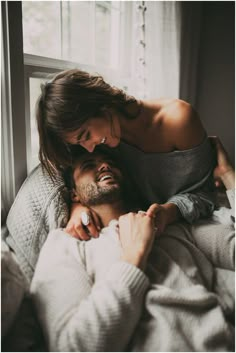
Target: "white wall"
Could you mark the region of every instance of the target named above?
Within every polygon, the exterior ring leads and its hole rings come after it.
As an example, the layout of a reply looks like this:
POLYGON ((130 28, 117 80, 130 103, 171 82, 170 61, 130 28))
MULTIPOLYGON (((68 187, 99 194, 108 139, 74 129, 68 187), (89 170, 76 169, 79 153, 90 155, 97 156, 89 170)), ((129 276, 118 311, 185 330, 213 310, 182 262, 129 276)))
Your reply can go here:
POLYGON ((234 2, 219 2, 213 1, 203 3, 202 22, 202 28, 200 46, 200 54, 198 71, 197 88, 196 106, 204 125, 209 135, 218 135, 221 139, 231 157, 233 163, 235 159, 235 142, 234 138, 235 130, 235 39, 235 15, 234 2))

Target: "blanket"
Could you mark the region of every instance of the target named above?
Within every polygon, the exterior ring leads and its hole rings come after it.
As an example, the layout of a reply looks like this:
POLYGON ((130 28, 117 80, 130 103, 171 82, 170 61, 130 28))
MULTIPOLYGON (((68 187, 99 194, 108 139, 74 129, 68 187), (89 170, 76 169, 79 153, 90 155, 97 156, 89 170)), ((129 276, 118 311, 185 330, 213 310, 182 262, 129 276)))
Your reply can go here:
MULTIPOLYGON (((164 234, 155 241, 145 273, 133 266, 120 260, 121 249, 117 230, 118 222, 114 220, 102 230, 99 238, 84 242, 78 241, 59 229, 50 233, 41 251, 31 286, 31 292, 44 333, 51 350, 56 351, 211 351, 229 351, 233 349, 234 335, 233 327, 225 318, 223 305, 214 290, 214 282, 215 278, 214 267, 208 258, 209 249, 199 249, 196 245, 197 234, 193 236, 189 225, 181 223, 168 227, 164 234)), ((223 226, 219 225, 218 239, 224 250, 211 254, 215 264, 234 270, 234 261, 229 255, 234 244, 234 240, 223 226)), ((206 227, 205 236, 211 236, 211 232, 206 227)))

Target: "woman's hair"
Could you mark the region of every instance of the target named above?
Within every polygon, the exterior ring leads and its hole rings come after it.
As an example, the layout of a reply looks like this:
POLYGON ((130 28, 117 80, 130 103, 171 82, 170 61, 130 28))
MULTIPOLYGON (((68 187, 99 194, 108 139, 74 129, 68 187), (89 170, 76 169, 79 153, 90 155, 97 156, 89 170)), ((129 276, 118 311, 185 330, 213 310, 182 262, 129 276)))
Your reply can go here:
POLYGON ((112 108, 119 112, 124 114, 127 118, 133 118, 127 113, 126 108, 128 104, 136 102, 135 98, 127 95, 121 90, 106 83, 100 75, 93 75, 77 69, 60 72, 53 80, 41 86, 42 92, 38 100, 36 108, 36 115, 39 134, 39 140, 40 144, 39 157, 40 161, 51 177, 53 178, 56 170, 62 170, 71 164, 74 155, 80 152, 82 147, 78 145, 74 146, 66 144, 65 139, 66 133, 74 131, 81 127, 88 119, 102 116, 103 112, 106 108, 112 108))

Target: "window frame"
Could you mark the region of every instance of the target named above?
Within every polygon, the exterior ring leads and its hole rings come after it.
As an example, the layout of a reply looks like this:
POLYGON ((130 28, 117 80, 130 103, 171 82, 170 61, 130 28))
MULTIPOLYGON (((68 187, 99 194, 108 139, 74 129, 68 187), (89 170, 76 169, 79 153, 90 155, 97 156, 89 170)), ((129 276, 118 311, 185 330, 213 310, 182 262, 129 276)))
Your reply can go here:
POLYGON ((1 130, 2 143, 1 155, 2 163, 1 188, 3 207, 7 213, 19 189, 27 174, 26 161, 26 142, 24 92, 24 87, 22 83, 24 79, 23 50, 22 17, 22 13, 21 2, 1 2, 2 34, 2 65, 1 70, 2 76, 1 85, 2 105, 1 109, 2 113, 1 130))

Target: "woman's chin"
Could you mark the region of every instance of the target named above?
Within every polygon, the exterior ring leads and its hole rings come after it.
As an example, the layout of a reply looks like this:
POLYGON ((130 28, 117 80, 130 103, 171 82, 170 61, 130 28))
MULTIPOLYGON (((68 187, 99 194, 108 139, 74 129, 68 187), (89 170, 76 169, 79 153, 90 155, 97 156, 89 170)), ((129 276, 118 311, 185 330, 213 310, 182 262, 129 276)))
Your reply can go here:
POLYGON ((119 139, 115 139, 113 140, 108 144, 107 144, 110 148, 114 148, 118 146, 120 142, 120 140, 119 139))

